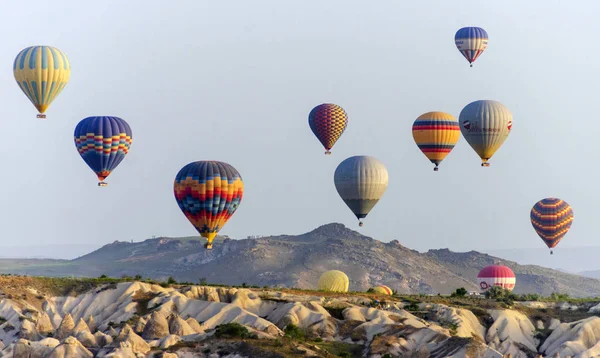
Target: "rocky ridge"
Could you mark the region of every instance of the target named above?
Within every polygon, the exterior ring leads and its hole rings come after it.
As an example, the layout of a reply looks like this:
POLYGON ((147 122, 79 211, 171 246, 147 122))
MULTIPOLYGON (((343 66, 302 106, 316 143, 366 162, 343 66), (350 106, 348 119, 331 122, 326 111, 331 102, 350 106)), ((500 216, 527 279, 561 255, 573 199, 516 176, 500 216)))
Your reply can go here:
MULTIPOLYGON (((380 358, 386 355, 393 357, 415 356, 432 357, 501 357, 509 354, 513 357, 556 356, 590 357, 600 354, 600 318, 594 315, 600 310, 598 303, 583 307, 559 303, 555 307, 564 311, 585 310, 589 317, 564 323, 557 319, 535 319, 536 314, 525 315, 536 310, 534 303, 526 303, 513 309, 471 307, 470 309, 432 302, 410 303, 395 297, 360 294, 335 295, 317 292, 287 293, 280 291, 198 286, 165 287, 141 282, 125 282, 114 285, 104 285, 79 295, 48 297, 40 303, 20 298, 4 298, 0 300, 0 357, 276 357, 284 340, 288 346, 306 356, 323 357, 331 356, 325 345, 334 342, 353 351, 352 356, 380 358), (229 323, 237 323, 247 328, 251 336, 244 339, 224 339, 215 332, 229 323), (284 334, 293 324, 307 339, 284 339, 284 334), (374 298, 381 301, 379 307, 373 307, 374 298), (279 347, 269 351, 269 344, 279 347)), ((482 307, 490 303, 479 298, 482 307)), ((544 311, 552 306, 542 304, 544 311)))

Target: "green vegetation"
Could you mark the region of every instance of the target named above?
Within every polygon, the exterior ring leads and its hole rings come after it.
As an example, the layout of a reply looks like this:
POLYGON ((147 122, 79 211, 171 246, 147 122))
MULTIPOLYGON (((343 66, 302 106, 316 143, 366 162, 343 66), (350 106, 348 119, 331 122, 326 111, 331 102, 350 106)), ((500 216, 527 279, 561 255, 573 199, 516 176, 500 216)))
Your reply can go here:
POLYGON ((215 337, 220 338, 257 338, 250 334, 250 333, 246 327, 240 324, 235 322, 231 322, 226 324, 218 325, 215 332, 215 337))
POLYGON ((300 340, 305 340, 305 335, 304 331, 297 326, 293 324, 288 324, 285 328, 284 330, 285 336, 291 339, 300 340))
POLYGON ((461 287, 461 288, 456 289, 456 291, 451 294, 451 297, 464 297, 466 296, 468 292, 465 288, 461 287))

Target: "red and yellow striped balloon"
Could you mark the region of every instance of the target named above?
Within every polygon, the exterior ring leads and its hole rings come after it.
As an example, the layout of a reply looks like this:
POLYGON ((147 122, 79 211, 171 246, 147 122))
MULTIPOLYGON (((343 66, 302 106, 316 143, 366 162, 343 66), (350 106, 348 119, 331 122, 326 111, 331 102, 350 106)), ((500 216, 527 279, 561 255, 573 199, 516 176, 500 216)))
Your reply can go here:
POLYGON ((393 293, 393 292, 388 286, 384 285, 380 285, 373 287, 372 290, 377 293, 385 295, 392 295, 393 293))

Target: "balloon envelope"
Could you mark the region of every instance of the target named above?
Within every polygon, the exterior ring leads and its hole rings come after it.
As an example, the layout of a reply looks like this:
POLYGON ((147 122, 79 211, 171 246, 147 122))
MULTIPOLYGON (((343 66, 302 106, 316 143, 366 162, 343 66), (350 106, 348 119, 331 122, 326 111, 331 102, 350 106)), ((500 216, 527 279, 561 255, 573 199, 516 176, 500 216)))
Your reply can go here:
POLYGON ((442 112, 428 112, 418 117, 413 124, 412 131, 413 137, 416 144, 423 153, 435 166, 436 171, 438 166, 452 150, 460 138, 460 128, 457 120, 450 114, 442 112))
POLYGON ((469 144, 480 157, 482 161, 482 166, 488 166, 488 161, 502 145, 510 133, 513 121, 512 115, 508 108, 498 101, 488 100, 480 100, 471 103, 464 107, 459 116, 461 132, 463 136, 469 144))
POLYGON ((197 161, 184 166, 177 174, 174 184, 174 193, 177 203, 184 214, 200 234, 200 235, 208 240, 206 247, 211 249, 213 240, 219 231, 231 217, 237 209, 242 199, 244 188, 241 176, 237 170, 229 164, 217 161, 197 161))
POLYGON ((471 64, 481 55, 486 48, 488 43, 488 35, 486 31, 479 27, 463 27, 456 32, 455 37, 455 44, 457 48, 466 59, 471 64))
POLYGON ((371 156, 353 156, 340 163, 336 169, 334 175, 334 183, 339 195, 359 220, 366 217, 383 195, 388 185, 388 173, 383 163, 371 156))
POLYGON ((348 292, 349 284, 349 280, 347 276, 344 272, 337 270, 331 270, 326 272, 321 275, 318 281, 318 289, 321 290, 333 292, 348 292))
POLYGON ((98 116, 84 118, 79 122, 74 131, 74 139, 75 145, 79 153, 88 166, 95 172, 98 178, 100 187, 107 184, 102 181, 104 181, 121 162, 125 157, 129 151, 132 141, 132 132, 130 127, 126 121, 118 117, 98 116))
POLYGON ((43 114, 56 97, 59 95, 66 85, 70 77, 70 71, 71 67, 67 56, 57 48, 49 46, 32 46, 24 49, 16 56, 13 66, 13 73, 16 81, 21 89, 41 114, 37 116, 44 118, 43 114))
POLYGON ((330 154, 330 150, 340 137, 346 128, 348 120, 347 114, 342 107, 334 104, 321 104, 312 109, 309 114, 308 121, 311 130, 324 147, 326 150, 325 154, 330 154))
POLYGON ((570 205, 566 202, 557 198, 545 198, 536 203, 531 210, 530 215, 530 219, 533 227, 539 236, 550 249, 555 248, 569 230, 572 224, 574 218, 574 214, 570 205))
POLYGON ((491 265, 482 269, 477 276, 479 285, 481 290, 485 291, 489 289, 494 286, 498 286, 511 291, 514 289, 516 282, 516 277, 513 271, 509 267, 501 265, 491 265))
POLYGON ((392 295, 393 293, 393 292, 388 286, 384 285, 380 285, 373 287, 372 290, 377 293, 387 295, 392 295))

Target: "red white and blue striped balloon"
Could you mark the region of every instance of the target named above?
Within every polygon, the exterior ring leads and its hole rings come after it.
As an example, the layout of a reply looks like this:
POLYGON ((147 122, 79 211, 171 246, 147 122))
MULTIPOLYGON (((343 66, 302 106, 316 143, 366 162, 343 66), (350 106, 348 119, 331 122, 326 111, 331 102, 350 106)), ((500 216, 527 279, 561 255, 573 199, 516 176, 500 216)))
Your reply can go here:
POLYGON ((477 27, 465 27, 458 30, 455 35, 455 43, 458 49, 464 57, 468 60, 472 68, 472 63, 479 57, 486 48, 488 43, 488 34, 484 29, 477 27))

